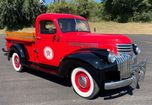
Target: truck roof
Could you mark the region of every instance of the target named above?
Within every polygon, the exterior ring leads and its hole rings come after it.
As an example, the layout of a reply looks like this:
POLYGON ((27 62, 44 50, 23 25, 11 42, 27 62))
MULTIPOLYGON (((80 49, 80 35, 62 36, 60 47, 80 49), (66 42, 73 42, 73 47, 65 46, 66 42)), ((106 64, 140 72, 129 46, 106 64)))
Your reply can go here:
POLYGON ((46 14, 42 14, 37 17, 37 20, 41 19, 39 20, 46 18, 44 19, 49 18, 54 19, 67 18, 78 18, 83 20, 87 20, 86 19, 80 16, 78 16, 70 14, 56 13, 44 13, 46 14))

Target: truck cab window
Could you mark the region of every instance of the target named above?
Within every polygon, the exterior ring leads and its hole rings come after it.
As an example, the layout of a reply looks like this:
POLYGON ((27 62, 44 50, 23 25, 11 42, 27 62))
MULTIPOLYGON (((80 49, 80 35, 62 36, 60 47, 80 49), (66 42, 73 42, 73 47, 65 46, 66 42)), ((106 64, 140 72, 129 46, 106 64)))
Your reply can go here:
POLYGON ((50 21, 46 20, 48 21, 44 20, 40 22, 40 33, 43 34, 55 34, 56 32, 56 28, 53 22, 51 21, 50 21))
POLYGON ((90 32, 89 26, 86 20, 71 18, 61 18, 63 19, 58 19, 58 23, 62 32, 64 33, 67 32, 90 32))

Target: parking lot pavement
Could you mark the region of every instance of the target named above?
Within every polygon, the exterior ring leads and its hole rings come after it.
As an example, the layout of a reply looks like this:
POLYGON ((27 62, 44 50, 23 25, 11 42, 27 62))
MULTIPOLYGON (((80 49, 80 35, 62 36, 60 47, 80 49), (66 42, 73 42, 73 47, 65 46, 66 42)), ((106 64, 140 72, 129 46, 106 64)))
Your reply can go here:
MULTIPOLYGON (((76 95, 73 91, 71 87, 68 87, 64 85, 64 81, 60 78, 33 70, 28 70, 27 68, 26 72, 20 73, 15 72, 12 67, 11 63, 7 61, 7 56, 6 58, 0 50, 0 105, 152 105, 152 69, 151 71, 152 65, 152 36, 148 35, 129 35, 129 37, 133 39, 133 42, 138 43, 142 51, 141 56, 138 58, 142 59, 146 57, 148 58, 148 62, 146 76, 145 80, 140 85, 140 89, 132 90, 128 88, 115 90, 111 91, 105 91, 100 93, 99 97, 93 100, 87 100, 80 97, 76 95)), ((5 46, 4 36, 5 35, 0 35, 0 49, 5 46)))

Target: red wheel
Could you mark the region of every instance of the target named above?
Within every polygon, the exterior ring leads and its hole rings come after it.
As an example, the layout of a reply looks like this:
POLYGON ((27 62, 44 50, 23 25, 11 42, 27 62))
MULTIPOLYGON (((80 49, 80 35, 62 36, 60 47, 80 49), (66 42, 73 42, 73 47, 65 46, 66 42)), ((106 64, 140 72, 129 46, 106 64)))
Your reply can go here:
POLYGON ((72 71, 71 78, 71 82, 74 89, 76 93, 82 97, 90 99, 96 96, 96 95, 99 91, 99 88, 97 84, 92 77, 88 71, 83 68, 79 67, 77 68, 76 68, 72 71))
POLYGON ((22 71, 22 68, 20 56, 16 53, 13 53, 12 58, 12 64, 15 70, 15 71, 19 72, 22 71))

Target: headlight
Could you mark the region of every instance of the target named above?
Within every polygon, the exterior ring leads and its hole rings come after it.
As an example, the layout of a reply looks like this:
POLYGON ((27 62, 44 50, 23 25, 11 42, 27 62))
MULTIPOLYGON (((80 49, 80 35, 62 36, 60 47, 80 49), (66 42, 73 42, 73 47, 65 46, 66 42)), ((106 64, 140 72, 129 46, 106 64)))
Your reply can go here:
POLYGON ((138 48, 136 44, 133 44, 133 49, 135 54, 137 55, 141 53, 141 51, 139 47, 138 48))
POLYGON ((136 50, 135 50, 137 54, 140 54, 141 53, 141 49, 140 51, 139 47, 136 47, 136 50))
POLYGON ((113 53, 109 53, 108 57, 108 61, 111 63, 114 63, 116 60, 115 55, 113 53))

